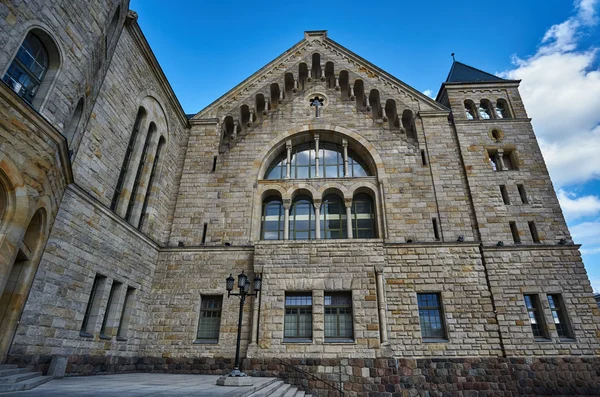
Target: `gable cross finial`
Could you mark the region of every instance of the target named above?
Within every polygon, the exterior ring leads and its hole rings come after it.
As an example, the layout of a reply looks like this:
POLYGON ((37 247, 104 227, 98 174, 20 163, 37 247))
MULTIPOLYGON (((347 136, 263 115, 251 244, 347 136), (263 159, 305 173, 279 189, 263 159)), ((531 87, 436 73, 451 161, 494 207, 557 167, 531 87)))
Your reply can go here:
POLYGON ((455 53, 451 53, 451 55, 453 59, 454 62, 455 60, 455 53))

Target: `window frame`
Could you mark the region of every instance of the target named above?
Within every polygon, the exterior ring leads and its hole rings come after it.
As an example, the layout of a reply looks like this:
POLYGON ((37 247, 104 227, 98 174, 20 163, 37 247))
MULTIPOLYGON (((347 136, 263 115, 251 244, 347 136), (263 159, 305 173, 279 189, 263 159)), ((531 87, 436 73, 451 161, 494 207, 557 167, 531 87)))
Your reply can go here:
POLYGON ((313 329, 314 319, 314 309, 313 311, 314 301, 313 296, 311 291, 305 292, 300 291, 298 292, 286 292, 284 296, 284 316, 283 339, 283 343, 312 343, 314 335, 313 329), (301 323, 300 316, 310 314, 310 335, 300 335, 301 323), (287 331, 288 331, 286 326, 288 315, 292 315, 296 317, 295 324, 296 324, 295 335, 286 335, 287 331), (288 298, 295 298, 293 297, 305 298, 309 298, 310 304, 301 305, 301 304, 288 304, 288 298), (297 312, 288 314, 288 310, 294 310, 297 312), (308 312, 302 313, 300 311, 301 309, 308 310, 308 312))
POLYGON ((353 301, 352 291, 326 291, 324 295, 324 341, 327 343, 341 343, 354 342, 354 324, 353 301), (344 336, 340 335, 340 315, 349 314, 347 313, 340 313, 341 308, 345 310, 349 309, 350 319, 351 319, 350 328, 351 333, 350 336, 344 336), (327 336, 327 316, 336 316, 336 336, 327 336), (349 304, 339 305, 327 304, 327 298, 329 297, 333 300, 335 296, 348 298, 349 304), (330 310, 335 310, 335 313, 327 313, 328 308, 330 310))
POLYGON ((447 342, 449 341, 448 331, 445 317, 445 313, 443 307, 443 303, 442 299, 441 292, 420 292, 416 294, 417 300, 417 305, 419 317, 419 323, 422 342, 426 343, 447 342), (426 311, 437 311, 441 328, 442 336, 428 336, 424 335, 424 330, 423 323, 421 320, 421 311, 426 311), (437 302, 437 306, 427 306, 421 307, 419 297, 425 295, 432 295, 436 297, 437 302))
POLYGON ((221 322, 223 311, 223 295, 212 295, 201 295, 198 322, 196 332, 196 338, 194 343, 199 344, 218 344, 220 337, 221 322), (216 328, 217 329, 212 331, 216 337, 200 336, 201 326, 204 318, 218 318, 216 328), (205 304, 215 301, 213 302, 218 302, 218 308, 210 307, 204 307, 205 304), (217 316, 202 316, 206 313, 217 313, 217 316))
POLYGON ((347 221, 346 217, 347 215, 345 204, 343 199, 336 194, 327 194, 322 201, 322 209, 320 213, 320 219, 318 220, 320 223, 321 239, 344 239, 348 238, 347 221), (339 228, 331 228, 328 222, 334 219, 328 219, 328 216, 339 216, 339 228), (334 205, 338 205, 339 209, 338 213, 329 212, 329 208, 334 205), (328 237, 327 233, 336 232, 340 235, 336 237, 328 237), (332 200, 332 198, 336 198, 336 200, 332 200))
POLYGON ((528 294, 523 294, 523 302, 524 302, 529 324, 534 340, 540 342, 547 342, 551 341, 544 316, 544 313, 539 296, 535 293, 530 293, 528 294), (534 328, 534 323, 531 322, 533 313, 533 318, 536 322, 534 328), (528 297, 531 304, 530 306, 528 302, 528 297))
POLYGON ((377 221, 376 206, 375 201, 373 197, 366 193, 357 193, 353 198, 351 207, 352 235, 354 239, 361 238, 365 238, 365 239, 378 237, 377 230, 377 221), (366 200, 357 200, 357 196, 359 199, 362 195, 369 198, 370 208, 371 228, 369 229, 361 227, 361 228, 358 227, 359 215, 364 215, 367 213, 357 213, 357 203, 362 202, 366 202, 366 200), (359 236, 359 231, 363 231, 365 230, 372 230, 372 235, 369 237, 363 237, 359 236))
POLYGON ((261 226, 260 233, 260 239, 266 241, 271 241, 284 240, 285 214, 286 209, 283 205, 283 200, 279 196, 271 195, 263 200, 261 207, 261 217, 260 222, 261 226), (265 232, 269 232, 265 228, 267 206, 275 202, 279 203, 279 207, 278 209, 279 213, 277 222, 278 226, 277 230, 278 238, 276 239, 265 239, 265 232))
POLYGON ((568 315, 562 294, 558 293, 550 293, 546 295, 548 302, 554 325, 558 336, 561 341, 572 341, 576 339, 568 315), (563 331, 559 331, 557 324, 560 324, 563 331), (557 318, 560 323, 557 323, 557 318))
POLYGON ((312 240, 316 239, 316 220, 314 204, 312 199, 306 195, 298 195, 292 202, 289 212, 289 224, 288 226, 289 240, 297 240, 299 241, 312 240), (304 229, 298 230, 296 225, 299 221, 296 216, 303 216, 302 214, 298 215, 297 212, 297 206, 301 201, 303 206, 305 201, 309 204, 308 223, 308 229, 304 229), (305 233, 306 231, 309 237, 300 239, 296 238, 296 233, 305 233))

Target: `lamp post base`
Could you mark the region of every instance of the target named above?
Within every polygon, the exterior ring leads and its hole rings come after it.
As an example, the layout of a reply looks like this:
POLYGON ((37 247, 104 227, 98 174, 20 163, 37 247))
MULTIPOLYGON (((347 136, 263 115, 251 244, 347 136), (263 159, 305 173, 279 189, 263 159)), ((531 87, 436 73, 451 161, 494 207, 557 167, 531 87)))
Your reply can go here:
POLYGON ((248 376, 244 373, 238 370, 234 370, 231 374, 218 378, 216 384, 222 386, 253 386, 253 378, 248 376))

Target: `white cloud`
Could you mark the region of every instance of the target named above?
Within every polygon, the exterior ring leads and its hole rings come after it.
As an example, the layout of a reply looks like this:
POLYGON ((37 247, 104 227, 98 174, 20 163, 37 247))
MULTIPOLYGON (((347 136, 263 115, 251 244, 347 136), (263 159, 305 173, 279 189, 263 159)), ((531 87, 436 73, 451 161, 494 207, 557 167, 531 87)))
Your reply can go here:
POLYGON ((600 177, 600 88, 600 70, 592 68, 599 52, 594 48, 577 50, 579 40, 588 27, 598 23, 596 12, 599 0, 578 0, 575 5, 576 14, 564 22, 553 26, 547 31, 536 54, 527 58, 513 58, 516 68, 500 73, 502 77, 522 80, 520 91, 529 114, 532 118, 536 133, 553 181, 559 186, 580 183, 600 177))
POLYGON ((424 91, 423 90, 423 94, 431 98, 436 99, 433 96, 433 91, 430 89, 428 89, 424 91))
MULTIPOLYGON (((585 245, 600 245, 600 221, 594 221, 590 222, 583 222, 571 227, 571 234, 575 243, 585 245)), ((595 249, 595 247, 589 247, 589 249, 595 249)))
POLYGON ((600 254, 600 247, 595 247, 587 249, 583 248, 580 250, 583 256, 584 255, 591 255, 600 254))
POLYGON ((593 216, 600 213, 600 197, 591 195, 578 197, 575 193, 569 192, 559 188, 557 195, 564 214, 567 220, 574 220, 586 216, 593 216))

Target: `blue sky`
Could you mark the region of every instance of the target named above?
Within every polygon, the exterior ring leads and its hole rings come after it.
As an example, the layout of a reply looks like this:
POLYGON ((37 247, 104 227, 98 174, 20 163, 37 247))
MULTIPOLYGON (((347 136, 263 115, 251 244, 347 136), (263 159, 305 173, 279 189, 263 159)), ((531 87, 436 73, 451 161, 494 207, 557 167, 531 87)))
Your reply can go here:
POLYGON ((196 113, 302 39, 304 30, 328 30, 329 37, 420 91, 435 96, 451 65, 450 53, 455 52, 457 60, 503 77, 522 79, 521 92, 575 242, 582 243, 584 261, 594 288, 600 292, 600 57, 596 49, 600 47, 599 0, 515 0, 472 2, 427 1, 418 2, 383 1, 370 3, 349 1, 289 2, 194 1, 132 0, 129 6, 139 14, 139 23, 186 113, 196 113))

